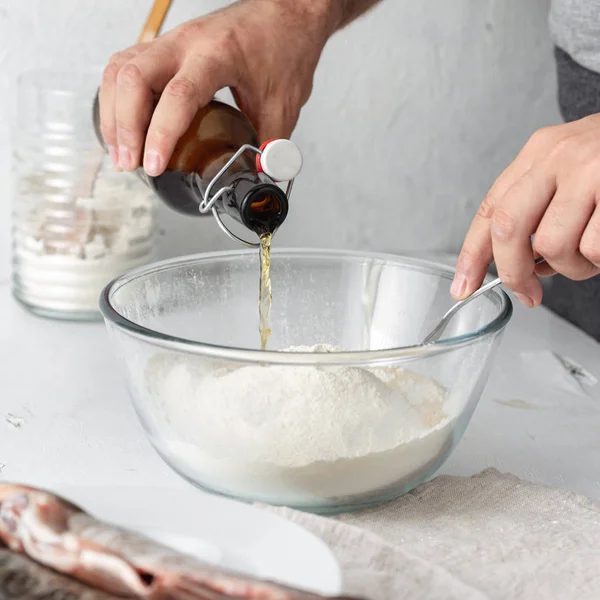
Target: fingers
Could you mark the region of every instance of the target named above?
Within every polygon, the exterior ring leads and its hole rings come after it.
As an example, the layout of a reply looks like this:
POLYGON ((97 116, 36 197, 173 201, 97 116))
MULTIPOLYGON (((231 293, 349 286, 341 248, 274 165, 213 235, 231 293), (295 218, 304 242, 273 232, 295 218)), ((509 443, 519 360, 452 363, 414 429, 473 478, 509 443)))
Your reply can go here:
POLYGON ((457 262, 455 276, 450 290, 453 297, 458 300, 466 298, 476 289, 480 286, 485 276, 493 257, 490 239, 490 222, 496 200, 489 192, 484 199, 470 227, 464 242, 457 262))
POLYGON ((596 207, 595 197, 586 185, 587 177, 581 177, 573 181, 567 181, 560 186, 539 224, 533 243, 535 249, 555 271, 573 280, 585 280, 594 274, 596 266, 584 256, 580 249, 584 234, 596 207))
POLYGON ((530 167, 531 163, 528 153, 524 149, 517 158, 505 170, 495 182, 484 199, 472 223, 464 242, 456 267, 456 273, 451 290, 452 296, 457 300, 465 298, 474 292, 481 284, 493 259, 493 250, 491 236, 491 223, 495 206, 513 185, 530 167))
POLYGON ((207 104, 218 90, 237 83, 237 70, 229 66, 223 61, 200 55, 189 58, 181 65, 168 43, 164 42, 151 46, 144 44, 116 56, 105 72, 100 98, 102 132, 114 162, 123 170, 130 171, 138 167, 142 161, 142 151, 144 168, 149 175, 156 176, 164 171, 177 142, 187 129, 199 107, 207 104), (160 100, 154 109, 154 96, 161 92, 160 100))
POLYGON ((600 187, 596 164, 600 143, 600 121, 589 118, 574 123, 540 130, 534 134, 512 165, 501 175, 484 200, 465 240, 457 266, 457 271, 451 292, 457 300, 469 296, 482 282, 492 257, 495 261, 500 279, 527 306, 535 306, 541 302, 542 288, 538 277, 545 277, 558 272, 573 280, 583 280, 600 273, 600 211, 597 207, 600 187), (535 265, 533 257, 543 256, 547 264, 535 265))
POLYGON ((556 180, 547 169, 533 168, 522 176, 507 192, 500 203, 496 206, 492 220, 491 235, 494 258, 499 275, 504 285, 513 291, 521 302, 529 307, 537 306, 542 300, 542 287, 535 273, 534 256, 530 237, 538 230, 538 226, 556 191, 556 180))
POLYGON ((140 165, 146 134, 154 106, 154 91, 163 89, 177 70, 177 62, 167 46, 163 44, 139 54, 121 66, 117 78, 115 98, 115 112, 116 132, 119 166, 123 171, 132 171, 140 165))
POLYGON ((104 71, 99 92, 99 107, 100 113, 101 131, 114 165, 118 167, 117 136, 116 132, 115 99, 118 73, 123 65, 140 53, 147 47, 147 44, 140 44, 125 51, 113 55, 104 71))
POLYGON ((209 57, 200 56, 188 60, 166 86, 153 113, 146 138, 143 168, 150 176, 156 176, 164 171, 179 139, 185 133, 199 108, 207 104, 218 90, 235 83, 234 71, 225 67, 222 63, 209 57))
POLYGON ((138 66, 131 61, 122 67, 117 76, 117 85, 115 107, 116 134, 119 168, 125 171, 131 171, 139 166, 144 136, 147 127, 151 117, 153 96, 151 88, 145 80, 138 66))
POLYGON ((595 268, 593 275, 600 273, 600 205, 596 202, 595 209, 589 221, 581 238, 579 249, 583 257, 593 264, 595 268))

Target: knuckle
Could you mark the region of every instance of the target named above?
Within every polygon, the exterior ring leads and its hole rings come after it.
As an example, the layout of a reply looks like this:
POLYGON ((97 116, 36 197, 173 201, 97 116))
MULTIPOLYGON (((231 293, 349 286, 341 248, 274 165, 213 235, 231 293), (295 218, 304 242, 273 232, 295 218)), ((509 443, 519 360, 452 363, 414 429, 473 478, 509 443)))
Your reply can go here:
POLYGON ((116 119, 116 125, 119 137, 128 138, 134 137, 138 133, 136 129, 130 123, 125 121, 121 119, 116 119))
POLYGON ((544 258, 554 260, 562 258, 569 253, 567 241, 559 237, 541 232, 535 235, 533 245, 534 250, 544 258))
POLYGON ((589 222, 584 235, 587 238, 593 238, 594 242, 597 246, 600 246, 600 202, 599 202, 595 212, 589 222))
POLYGON ((121 67, 117 76, 117 84, 127 87, 138 87, 144 84, 143 76, 139 68, 136 64, 129 62, 121 67))
POLYGON ((103 72, 102 79, 102 84, 112 84, 116 79, 119 71, 119 67, 117 63, 111 61, 105 68, 103 72))
POLYGON ((177 30, 177 37, 184 40, 184 44, 194 41, 201 41, 203 48, 213 48, 216 55, 222 50, 231 50, 237 48, 238 42, 236 27, 232 26, 220 21, 218 26, 209 26, 209 20, 205 19, 196 19, 181 25, 177 30))
POLYGON ((126 62, 130 60, 136 56, 138 52, 135 48, 128 48, 130 49, 123 50, 113 54, 110 58, 108 63, 113 63, 122 66, 126 62))
POLYGON ((123 56, 123 52, 119 51, 112 54, 109 59, 109 64, 112 64, 117 63, 121 61, 123 56))
POLYGON ((518 225, 517 221, 514 216, 502 209, 497 208, 494 212, 492 218, 492 233, 497 236, 501 237, 503 239, 510 239, 514 237, 517 231, 518 225))
POLYGON ((589 261, 595 265, 600 265, 600 237, 595 240, 589 240, 583 239, 580 245, 579 249, 582 255, 589 261))
POLYGON ((217 56, 227 57, 235 53, 236 53, 238 47, 237 36, 234 29, 229 28, 225 28, 215 34, 211 42, 211 44, 217 56))
POLYGON ((554 137, 554 126, 547 126, 539 129, 534 132, 529 139, 527 145, 536 148, 547 145, 554 137))
POLYGON ((182 38, 195 37, 199 35, 203 35, 205 31, 205 24, 204 19, 199 19, 187 22, 179 26, 176 30, 178 37, 182 38))
POLYGON ((493 196, 488 193, 484 198, 479 207, 476 215, 486 220, 491 219, 494 213, 495 200, 493 196))
POLYGON ((168 95, 179 100, 188 101, 194 100, 198 95, 197 85, 189 78, 180 75, 170 81, 165 90, 168 95))
POLYGON ((218 77, 219 73, 226 69, 232 74, 236 71, 234 68, 229 66, 223 56, 216 56, 211 53, 206 54, 197 54, 192 57, 190 61, 191 65, 198 65, 203 73, 206 83, 213 80, 218 77))
POLYGON ((173 131, 166 127, 159 125, 154 125, 149 128, 147 139, 147 146, 151 146, 154 148, 162 148, 168 146, 173 136, 173 131))
POLYGON ((117 131, 117 141, 119 144, 123 144, 127 146, 130 150, 134 150, 141 146, 142 138, 141 132, 135 131, 129 128, 122 127, 118 126, 117 131))

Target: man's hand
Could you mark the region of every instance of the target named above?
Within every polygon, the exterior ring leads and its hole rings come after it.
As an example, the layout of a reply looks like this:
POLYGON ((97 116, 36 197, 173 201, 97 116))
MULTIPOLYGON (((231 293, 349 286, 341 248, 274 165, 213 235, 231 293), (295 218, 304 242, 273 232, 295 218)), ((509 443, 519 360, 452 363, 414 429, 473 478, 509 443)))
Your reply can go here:
POLYGON ((105 69, 99 96, 102 133, 114 163, 125 171, 135 170, 142 162, 146 173, 155 176, 163 172, 178 140, 188 127, 199 107, 207 104, 218 90, 229 86, 241 110, 249 117, 262 139, 290 136, 303 106, 311 92, 314 72, 323 47, 335 26, 328 0, 246 0, 209 15, 186 23, 151 42, 137 45, 114 55, 105 69), (160 94, 160 100, 154 109, 154 98, 160 94))
POLYGON ((452 295, 458 299, 466 298, 481 285, 491 261, 495 261, 499 276, 523 304, 529 307, 537 306, 542 300, 542 288, 538 277, 559 273, 573 280, 583 280, 600 274, 600 113, 572 123, 541 129, 533 135, 514 161, 496 181, 483 201, 465 240, 457 265, 457 271, 452 288, 452 295), (543 256, 548 264, 534 265, 535 256, 543 256))

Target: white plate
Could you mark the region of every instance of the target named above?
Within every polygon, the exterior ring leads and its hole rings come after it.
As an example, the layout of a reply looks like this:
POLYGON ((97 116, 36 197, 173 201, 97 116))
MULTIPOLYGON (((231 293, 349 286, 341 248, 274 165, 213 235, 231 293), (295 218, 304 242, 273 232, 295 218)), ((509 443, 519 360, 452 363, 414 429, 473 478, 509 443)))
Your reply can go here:
POLYGON ((210 495, 192 488, 183 491, 160 488, 96 486, 54 486, 53 491, 78 505, 99 519, 137 531, 178 550, 195 556, 203 560, 260 578, 279 582, 325 595, 339 595, 341 591, 341 572, 335 557, 323 541, 297 525, 255 507, 210 495))

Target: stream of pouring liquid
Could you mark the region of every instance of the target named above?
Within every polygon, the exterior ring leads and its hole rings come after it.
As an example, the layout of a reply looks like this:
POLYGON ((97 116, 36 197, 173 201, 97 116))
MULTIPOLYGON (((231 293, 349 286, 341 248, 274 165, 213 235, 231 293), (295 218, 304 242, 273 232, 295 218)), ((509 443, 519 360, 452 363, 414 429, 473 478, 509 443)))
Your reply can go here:
POLYGON ((261 343, 261 350, 266 350, 268 340, 271 334, 270 322, 269 318, 272 300, 272 291, 270 273, 272 232, 260 236, 260 274, 259 297, 259 328, 261 343))

